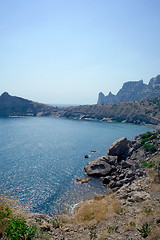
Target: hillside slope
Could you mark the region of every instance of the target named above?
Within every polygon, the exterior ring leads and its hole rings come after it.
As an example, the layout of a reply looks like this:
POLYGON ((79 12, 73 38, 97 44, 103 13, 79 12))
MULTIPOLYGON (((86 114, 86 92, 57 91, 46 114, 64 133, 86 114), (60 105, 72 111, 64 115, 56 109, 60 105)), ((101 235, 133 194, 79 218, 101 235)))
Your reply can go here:
POLYGON ((160 123, 160 98, 157 98, 140 102, 136 101, 134 102, 130 102, 114 103, 99 105, 100 104, 91 105, 87 105, 67 107, 54 107, 50 105, 43 104, 34 102, 29 100, 18 97, 12 96, 5 92, 0 97, 0 116, 48 116, 64 118, 80 119, 93 120, 114 121, 121 122, 138 123, 147 124, 155 124, 155 125, 160 123))
POLYGON ((158 98, 156 99, 146 100, 141 102, 135 101, 137 102, 130 102, 114 103, 99 105, 98 104, 94 105, 88 105, 73 107, 63 108, 59 108, 56 112, 52 112, 52 116, 78 119, 99 120, 113 121, 122 122, 136 123, 149 124, 158 124, 160 121, 160 99, 158 98))
POLYGON ((54 107, 51 107, 53 106, 38 103, 22 98, 14 96, 10 96, 7 92, 4 92, 0 97, 0 116, 35 116, 43 114, 44 115, 50 115, 52 110, 53 111, 54 111, 54 107))

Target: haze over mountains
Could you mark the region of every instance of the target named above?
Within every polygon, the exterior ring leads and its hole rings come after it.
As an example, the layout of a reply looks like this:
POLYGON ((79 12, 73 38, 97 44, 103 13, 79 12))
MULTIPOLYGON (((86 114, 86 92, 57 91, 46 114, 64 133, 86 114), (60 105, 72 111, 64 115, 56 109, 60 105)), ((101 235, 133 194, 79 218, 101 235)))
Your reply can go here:
POLYGON ((111 92, 106 96, 101 92, 99 93, 98 100, 97 104, 111 103, 124 102, 135 101, 139 101, 160 96, 160 75, 158 75, 150 80, 148 85, 143 83, 143 80, 137 81, 131 81, 124 83, 122 88, 120 89, 116 95, 112 94, 111 92))

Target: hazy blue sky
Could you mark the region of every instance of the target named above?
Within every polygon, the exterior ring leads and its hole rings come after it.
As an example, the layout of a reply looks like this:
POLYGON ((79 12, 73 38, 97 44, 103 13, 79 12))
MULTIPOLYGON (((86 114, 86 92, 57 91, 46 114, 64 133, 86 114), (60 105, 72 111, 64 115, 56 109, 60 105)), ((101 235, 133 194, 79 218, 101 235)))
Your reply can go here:
POLYGON ((96 103, 98 94, 101 91, 108 95, 109 90, 115 94, 121 87, 124 82, 131 80, 138 80, 143 79, 147 84, 152 76, 160 75, 160 0, 0 0, 0 94, 6 90, 12 95, 20 96, 37 101, 47 103, 62 103, 89 104, 96 103))

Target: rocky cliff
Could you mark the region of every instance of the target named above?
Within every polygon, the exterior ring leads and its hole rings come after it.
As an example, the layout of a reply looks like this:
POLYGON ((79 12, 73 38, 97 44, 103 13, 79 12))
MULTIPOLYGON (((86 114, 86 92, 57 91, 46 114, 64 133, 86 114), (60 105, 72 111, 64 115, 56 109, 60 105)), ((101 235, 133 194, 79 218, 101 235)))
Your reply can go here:
POLYGON ((155 97, 159 97, 160 95, 160 75, 156 76, 158 77, 153 78, 150 80, 148 85, 143 83, 143 80, 137 81, 130 81, 123 84, 123 86, 116 95, 112 94, 111 92, 106 96, 101 92, 99 93, 98 102, 97 101, 98 104, 111 103, 121 102, 136 101, 138 100, 139 101, 155 97))

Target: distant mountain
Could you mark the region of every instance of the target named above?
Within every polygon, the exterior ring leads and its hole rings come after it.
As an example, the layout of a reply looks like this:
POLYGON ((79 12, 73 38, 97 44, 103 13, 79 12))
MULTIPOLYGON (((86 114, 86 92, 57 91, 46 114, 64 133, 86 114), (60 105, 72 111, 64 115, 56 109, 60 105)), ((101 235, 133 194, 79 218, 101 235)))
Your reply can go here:
POLYGON ((52 111, 54 111, 55 108, 52 106, 38 103, 33 101, 18 97, 9 95, 7 92, 4 92, 0 97, 0 116, 39 116, 41 115, 46 116, 50 115, 52 111))
POLYGON ((97 104, 111 103, 124 102, 135 101, 139 101, 147 99, 156 97, 160 97, 160 75, 156 76, 158 77, 153 78, 150 80, 148 85, 143 83, 143 80, 137 81, 130 81, 123 84, 123 86, 116 95, 112 94, 111 92, 106 96, 101 92, 99 93, 98 100, 97 104))

